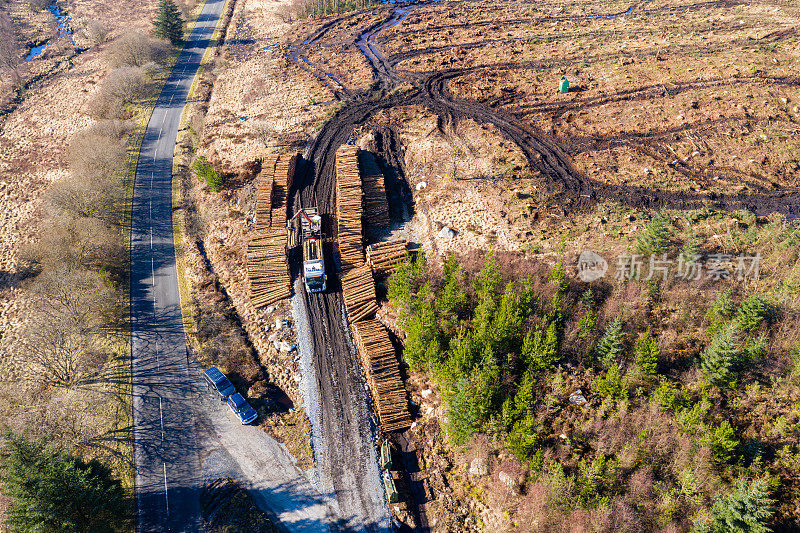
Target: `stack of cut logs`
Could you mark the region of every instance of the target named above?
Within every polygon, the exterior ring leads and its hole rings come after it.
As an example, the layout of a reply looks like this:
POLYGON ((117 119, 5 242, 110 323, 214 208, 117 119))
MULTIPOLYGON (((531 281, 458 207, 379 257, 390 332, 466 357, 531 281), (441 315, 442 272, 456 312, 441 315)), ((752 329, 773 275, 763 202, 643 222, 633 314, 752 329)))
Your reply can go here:
POLYGON ((337 190, 337 241, 341 259, 342 271, 361 265, 364 261, 364 254, 362 238, 362 189, 358 161, 358 146, 344 145, 337 150, 335 163, 337 190))
POLYGON ((376 297, 374 280, 369 265, 365 265, 360 267, 352 269, 341 276, 342 291, 346 310, 351 323, 355 323, 373 316, 378 309, 376 297))
POLYGON ((264 231, 268 230, 271 226, 272 198, 275 166, 278 159, 278 155, 270 155, 265 157, 257 183, 255 225, 255 230, 257 235, 264 231))
POLYGON ((299 154, 282 154, 276 163, 274 176, 272 214, 272 228, 282 228, 285 234, 286 229, 287 213, 287 201, 289 189, 291 185, 299 154))
POLYGON ((407 406, 407 399, 393 345, 384 326, 377 320, 372 319, 351 324, 354 337, 366 375, 367 381, 373 396, 381 429, 384 433, 407 430, 410 426, 411 421, 407 406))
POLYGON ((364 197, 364 217, 366 225, 372 227, 382 229, 388 227, 390 219, 383 175, 378 173, 377 175, 367 175, 363 176, 364 197))
POLYGON ((258 179, 256 206, 255 234, 251 237, 247 251, 247 269, 250 285, 251 303, 257 308, 264 307, 290 296, 290 281, 285 250, 287 237, 286 222, 286 197, 296 165, 298 154, 285 154, 278 157, 268 156, 262 165, 262 171, 258 179))
POLYGON ((367 263, 373 270, 376 274, 385 275, 389 275, 393 273, 397 266, 407 254, 406 239, 400 239, 392 241, 372 244, 367 247, 366 252, 366 257, 367 263))

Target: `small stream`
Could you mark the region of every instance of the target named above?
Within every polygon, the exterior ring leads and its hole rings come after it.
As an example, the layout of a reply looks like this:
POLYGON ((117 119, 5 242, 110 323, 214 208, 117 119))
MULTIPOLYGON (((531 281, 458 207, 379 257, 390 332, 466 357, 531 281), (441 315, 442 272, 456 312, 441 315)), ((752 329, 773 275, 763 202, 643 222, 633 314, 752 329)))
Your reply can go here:
POLYGON ((57 37, 51 39, 37 46, 32 47, 25 59, 26 62, 30 62, 38 57, 43 53, 45 49, 58 39, 63 38, 69 38, 70 42, 75 45, 72 35, 72 28, 67 24, 71 19, 70 15, 63 12, 56 2, 53 2, 48 8, 51 13, 56 17, 56 25, 57 37))

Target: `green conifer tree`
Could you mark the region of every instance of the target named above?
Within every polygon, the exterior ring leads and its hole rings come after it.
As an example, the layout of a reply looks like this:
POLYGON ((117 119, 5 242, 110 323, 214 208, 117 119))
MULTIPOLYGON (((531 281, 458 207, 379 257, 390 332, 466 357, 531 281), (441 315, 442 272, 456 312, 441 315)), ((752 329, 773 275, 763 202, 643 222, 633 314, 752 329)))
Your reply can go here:
POLYGON ((608 325, 596 348, 597 355, 604 367, 608 368, 617 360, 622 353, 624 336, 622 330, 622 321, 618 316, 608 325))
POLYGON ((637 252, 644 255, 657 254, 662 253, 668 249, 670 245, 672 237, 672 225, 667 215, 663 213, 659 212, 646 224, 637 239, 637 252))
POLYGON ((769 533, 773 530, 767 524, 774 511, 775 501, 771 496, 768 480, 764 479, 757 479, 750 482, 743 478, 739 478, 732 493, 716 499, 711 508, 709 519, 695 525, 693 533, 769 533))
POLYGON ((737 369, 741 356, 736 336, 736 328, 731 325, 717 332, 710 344, 701 356, 701 368, 706 380, 711 384, 723 388, 730 388, 734 386, 737 378, 737 369))
POLYGON ((153 20, 154 32, 157 37, 169 40, 174 45, 180 45, 183 41, 183 26, 184 22, 178 7, 173 0, 160 0, 155 19, 153 20))
POLYGON ((6 514, 5 524, 15 531, 53 533, 69 531, 107 533, 130 530, 129 508, 120 482, 112 477, 109 469, 94 459, 87 463, 75 458, 43 440, 39 442, 6 430, 3 436, 4 443, 0 451, 0 477, 5 495, 11 498, 12 503, 6 514))
POLYGON ((652 335, 649 328, 641 336, 637 342, 635 349, 635 360, 638 367, 644 375, 651 376, 656 374, 659 355, 658 341, 656 337, 652 335))

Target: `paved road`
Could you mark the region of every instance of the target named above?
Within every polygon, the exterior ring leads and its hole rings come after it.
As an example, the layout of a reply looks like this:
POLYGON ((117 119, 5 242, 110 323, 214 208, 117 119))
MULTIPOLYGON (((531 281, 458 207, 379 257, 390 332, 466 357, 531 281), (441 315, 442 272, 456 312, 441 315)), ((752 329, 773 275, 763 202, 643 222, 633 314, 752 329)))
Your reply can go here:
POLYGON ((142 532, 188 532, 201 530, 199 495, 201 487, 201 464, 193 410, 195 405, 183 331, 172 232, 172 159, 180 118, 188 91, 224 6, 224 0, 208 0, 164 88, 147 126, 140 153, 133 198, 131 268, 131 310, 133 323, 132 364, 134 430, 135 441, 136 491, 138 510, 138 530, 142 532))

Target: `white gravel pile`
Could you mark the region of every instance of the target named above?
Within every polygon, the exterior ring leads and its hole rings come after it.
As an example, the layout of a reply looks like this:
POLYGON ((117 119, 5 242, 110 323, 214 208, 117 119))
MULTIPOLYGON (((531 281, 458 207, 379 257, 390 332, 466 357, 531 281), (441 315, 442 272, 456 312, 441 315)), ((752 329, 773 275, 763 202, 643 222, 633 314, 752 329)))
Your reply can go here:
MULTIPOLYGON (((291 310, 297 343, 297 354, 296 358, 300 367, 300 376, 299 387, 305 409, 310 421, 311 427, 310 441, 312 453, 321 448, 323 436, 320 426, 322 412, 320 404, 320 393, 318 385, 314 378, 315 374, 313 367, 313 344, 305 308, 302 299, 302 295, 305 289, 299 276, 294 285, 294 294, 291 299, 291 310)), ((317 468, 311 468, 305 474, 320 493, 324 493, 319 473, 317 468)))

